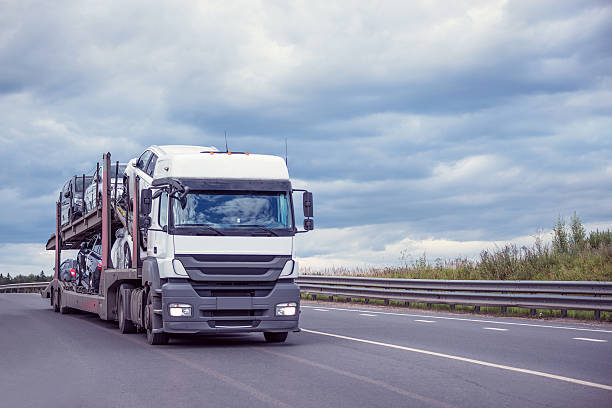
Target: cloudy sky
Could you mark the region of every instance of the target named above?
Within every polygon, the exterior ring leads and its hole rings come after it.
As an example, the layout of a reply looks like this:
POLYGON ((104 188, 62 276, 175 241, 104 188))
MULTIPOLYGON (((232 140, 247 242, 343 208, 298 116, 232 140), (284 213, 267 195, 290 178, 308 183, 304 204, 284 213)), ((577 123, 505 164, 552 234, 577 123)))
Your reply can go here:
POLYGON ((298 253, 305 264, 315 268, 349 265, 398 264, 400 256, 417 257, 425 252, 428 258, 470 256, 504 241, 529 242, 539 230, 548 231, 559 214, 567 216, 576 211, 589 228, 612 227, 612 5, 607 1, 320 1, 84 2, 1 0, 0 5, 0 141, 0 272, 27 273, 48 269, 53 259, 42 246, 54 228, 54 202, 60 187, 70 175, 92 170, 104 151, 112 151, 114 159, 129 160, 151 144, 199 144, 223 146, 223 131, 229 132, 230 149, 284 155, 284 139, 288 139, 290 172, 297 184, 314 191, 316 231, 300 236, 298 253))

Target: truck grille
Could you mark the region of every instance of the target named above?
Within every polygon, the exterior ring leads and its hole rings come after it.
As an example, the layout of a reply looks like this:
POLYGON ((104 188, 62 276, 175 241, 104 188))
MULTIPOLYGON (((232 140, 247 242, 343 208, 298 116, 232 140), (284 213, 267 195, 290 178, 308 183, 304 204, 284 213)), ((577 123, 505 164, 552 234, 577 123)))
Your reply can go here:
POLYGON ((224 255, 180 254, 175 256, 183 265, 188 274, 192 280, 201 282, 214 281, 243 279, 253 281, 276 281, 287 261, 291 259, 291 255, 224 255))
POLYGON ((192 280, 192 287, 200 297, 263 297, 268 296, 270 292, 274 289, 275 283, 273 282, 211 282, 207 283, 193 282, 192 280))

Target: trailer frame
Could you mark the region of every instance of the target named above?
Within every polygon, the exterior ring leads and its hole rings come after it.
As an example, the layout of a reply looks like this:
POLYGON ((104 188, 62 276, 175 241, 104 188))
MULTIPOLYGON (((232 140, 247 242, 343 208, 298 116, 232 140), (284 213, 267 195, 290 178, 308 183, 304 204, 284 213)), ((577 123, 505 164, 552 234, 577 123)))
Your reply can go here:
MULTIPOLYGON (((132 212, 128 206, 124 217, 116 203, 117 180, 115 175, 115 201, 111 200, 110 168, 111 154, 108 152, 103 155, 102 174, 102 203, 89 212, 84 211, 80 218, 73 220, 69 218, 68 224, 61 226, 61 207, 62 199, 61 195, 56 207, 56 232, 47 240, 46 249, 55 251, 55 270, 54 277, 47 289, 50 293, 51 304, 57 312, 65 313, 71 310, 79 310, 98 314, 102 320, 118 320, 118 303, 119 289, 122 284, 140 286, 142 276, 141 263, 139 259, 139 241, 140 229, 138 223, 138 179, 134 183, 134 189, 135 193, 131 201, 132 212), (96 234, 102 234, 102 268, 97 293, 91 291, 77 291, 75 285, 71 282, 63 281, 60 271, 62 250, 70 250, 79 248, 80 244, 96 234), (132 254, 132 268, 124 269, 118 269, 113 267, 110 256, 113 230, 121 226, 128 227, 130 222, 130 213, 133 213, 131 218, 134 247, 132 254)), ((98 193, 96 190, 96 204, 98 193)))

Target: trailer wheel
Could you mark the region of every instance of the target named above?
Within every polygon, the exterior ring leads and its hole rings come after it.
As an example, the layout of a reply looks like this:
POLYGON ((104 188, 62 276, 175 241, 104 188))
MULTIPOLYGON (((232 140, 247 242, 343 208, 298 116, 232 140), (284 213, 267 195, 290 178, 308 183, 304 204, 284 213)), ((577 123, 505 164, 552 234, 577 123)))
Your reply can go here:
POLYGON ((147 297, 147 302, 145 310, 145 321, 147 333, 147 340, 149 344, 154 345, 163 345, 168 343, 169 339, 168 334, 161 332, 154 332, 154 329, 160 329, 159 324, 153 324, 157 320, 156 316, 154 312, 154 306, 161 308, 161 299, 155 296, 155 301, 151 290, 150 290, 147 297))
POLYGON ((58 302, 56 301, 55 290, 53 289, 51 289, 51 304, 53 308, 54 312, 58 313, 60 311, 58 302))
POLYGON ((272 343, 280 343, 285 341, 288 335, 288 332, 264 332, 264 336, 266 341, 272 343))
POLYGON ((128 313, 127 306, 128 303, 125 300, 125 294, 129 292, 126 288, 125 290, 122 284, 119 290, 118 303, 118 321, 119 329, 121 333, 133 333, 137 330, 133 322, 127 318, 128 313))
POLYGON ((59 313, 62 314, 67 314, 70 312, 70 308, 65 306, 62 306, 61 303, 61 290, 58 290, 57 299, 57 301, 59 309, 59 313))

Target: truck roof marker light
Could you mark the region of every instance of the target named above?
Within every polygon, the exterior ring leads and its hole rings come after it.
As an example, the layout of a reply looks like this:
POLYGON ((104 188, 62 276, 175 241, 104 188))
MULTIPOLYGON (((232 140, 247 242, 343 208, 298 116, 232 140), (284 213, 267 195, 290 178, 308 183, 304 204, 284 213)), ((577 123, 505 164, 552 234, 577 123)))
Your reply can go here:
POLYGON ((245 152, 245 156, 246 154, 248 157, 249 153, 250 152, 245 152))
POLYGON ((233 153, 228 151, 227 154, 230 155, 233 153))
POLYGON ((212 155, 215 153, 212 151, 209 153, 212 155))

